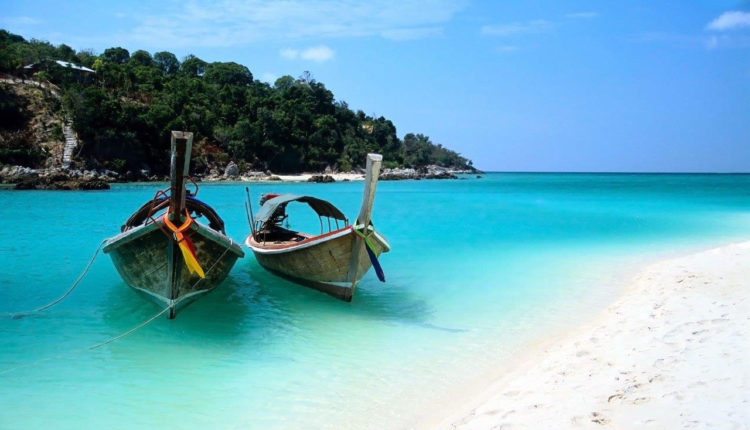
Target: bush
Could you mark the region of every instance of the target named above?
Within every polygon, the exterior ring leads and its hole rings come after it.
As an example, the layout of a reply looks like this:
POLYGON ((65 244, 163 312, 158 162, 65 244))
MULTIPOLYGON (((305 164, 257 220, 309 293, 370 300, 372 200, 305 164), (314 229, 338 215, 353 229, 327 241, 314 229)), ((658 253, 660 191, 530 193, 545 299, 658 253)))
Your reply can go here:
POLYGON ((55 123, 52 127, 51 132, 50 130, 51 137, 53 140, 60 141, 64 141, 65 139, 62 127, 59 123, 55 123))

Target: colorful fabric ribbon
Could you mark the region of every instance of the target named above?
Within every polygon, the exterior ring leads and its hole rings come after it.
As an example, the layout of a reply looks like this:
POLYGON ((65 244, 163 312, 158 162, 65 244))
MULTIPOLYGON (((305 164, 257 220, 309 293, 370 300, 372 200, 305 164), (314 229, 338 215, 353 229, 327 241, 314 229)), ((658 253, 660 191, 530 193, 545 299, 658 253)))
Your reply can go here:
POLYGON ((378 278, 381 282, 385 282, 385 275, 383 270, 377 258, 376 253, 376 249, 372 243, 369 238, 369 234, 365 235, 352 225, 352 231, 356 234, 362 238, 365 243, 365 247, 366 251, 378 278))
POLYGON ((186 209, 186 221, 179 227, 175 226, 169 219, 169 211, 167 211, 163 217, 163 222, 171 232, 172 231, 174 239, 177 243, 181 251, 185 263, 190 274, 196 274, 201 278, 205 278, 205 274, 197 259, 195 248, 191 239, 182 233, 185 231, 192 225, 193 221, 186 209))

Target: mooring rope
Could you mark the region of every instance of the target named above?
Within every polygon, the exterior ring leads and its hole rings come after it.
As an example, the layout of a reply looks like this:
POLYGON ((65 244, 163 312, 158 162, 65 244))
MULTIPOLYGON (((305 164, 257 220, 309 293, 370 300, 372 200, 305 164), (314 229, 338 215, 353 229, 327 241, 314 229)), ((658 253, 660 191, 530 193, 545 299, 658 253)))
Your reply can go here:
POLYGON ((62 301, 73 292, 73 291, 79 284, 87 274, 90 268, 107 240, 105 238, 99 245, 82 272, 80 274, 69 289, 62 295, 53 301, 44 305, 28 311, 1 314, 1 315, 10 317, 15 319, 24 317, 28 315, 42 311, 56 305, 62 301))
POLYGON ((102 346, 113 342, 127 336, 151 323, 154 320, 173 308, 173 305, 169 305, 151 317, 140 324, 134 327, 129 330, 118 335, 110 338, 106 340, 90 346, 86 349, 91 350, 96 349, 102 346))
POLYGON ((67 357, 76 353, 93 350, 127 336, 140 329, 146 326, 159 317, 171 309, 172 309, 172 305, 170 305, 156 313, 148 319, 136 326, 118 335, 101 342, 91 345, 87 347, 74 350, 65 353, 43 358, 29 363, 25 363, 8 369, 0 370, 0 375, 6 374, 22 368, 31 367, 44 362, 67 357))
MULTIPOLYGON (((33 362, 22 364, 8 369, 0 370, 0 375, 6 374, 19 369, 36 365, 40 363, 66 357, 76 353, 95 349, 123 338, 143 328, 173 308, 175 304, 171 304, 136 326, 124 332, 92 345, 66 353, 40 359, 33 362)), ((226 254, 229 250, 229 247, 226 247, 223 253, 217 258, 206 272, 206 277, 211 272, 226 254)), ((195 288, 205 278, 200 278, 193 284, 191 288, 195 288)))

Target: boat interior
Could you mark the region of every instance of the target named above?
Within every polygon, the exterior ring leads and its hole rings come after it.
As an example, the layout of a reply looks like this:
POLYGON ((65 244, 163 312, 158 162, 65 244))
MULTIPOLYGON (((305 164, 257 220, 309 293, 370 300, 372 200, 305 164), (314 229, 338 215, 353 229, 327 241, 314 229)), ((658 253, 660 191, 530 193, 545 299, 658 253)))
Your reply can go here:
MULTIPOLYGON (((254 220, 254 230, 252 235, 256 242, 262 244, 292 244, 316 237, 317 235, 309 234, 282 227, 289 216, 286 212, 287 204, 291 202, 300 202, 308 204, 317 214, 320 222, 320 236, 342 229, 342 223, 344 228, 349 225, 347 218, 337 208, 327 201, 308 196, 266 194, 261 197, 261 213, 254 220)), ((246 208, 248 212, 248 222, 253 225, 249 200, 249 193, 246 208)))
MULTIPOLYGON (((166 209, 169 204, 169 196, 159 197, 147 202, 131 215, 131 216, 121 228, 122 232, 129 230, 140 225, 152 222, 156 214, 166 209)), ((225 234, 224 222, 215 210, 205 203, 194 197, 194 194, 188 192, 185 199, 186 207, 190 214, 194 219, 205 218, 210 228, 223 234, 225 234)))

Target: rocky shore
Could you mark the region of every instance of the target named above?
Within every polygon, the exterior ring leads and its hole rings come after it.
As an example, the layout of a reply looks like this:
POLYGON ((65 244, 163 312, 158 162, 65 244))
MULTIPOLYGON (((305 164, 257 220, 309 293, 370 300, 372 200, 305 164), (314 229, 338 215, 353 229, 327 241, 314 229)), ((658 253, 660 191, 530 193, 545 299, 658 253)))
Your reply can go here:
MULTIPOLYGON (((15 189, 24 190, 38 189, 43 190, 96 190, 109 189, 112 182, 162 182, 170 180, 167 176, 152 175, 150 171, 128 172, 122 175, 110 170, 89 170, 52 168, 36 169, 20 166, 3 166, 0 170, 0 184, 15 184, 15 189)), ((235 163, 231 162, 223 169, 212 168, 207 174, 193 176, 197 181, 210 182, 232 181, 245 182, 271 182, 275 181, 292 182, 310 182, 325 183, 358 180, 364 179, 363 171, 334 172, 329 169, 321 173, 303 173, 291 175, 277 175, 270 172, 255 171, 249 170, 242 173, 235 163)), ((458 179, 457 174, 472 174, 478 172, 444 168, 439 166, 428 166, 420 169, 406 168, 382 169, 379 180, 458 179)))
POLYGON ((0 171, 0 183, 7 184, 15 184, 14 188, 18 190, 105 190, 110 188, 109 183, 115 180, 117 174, 111 171, 67 170, 57 168, 41 169, 35 169, 19 166, 5 166, 0 171))
POLYGON ((458 179, 457 174, 476 173, 472 171, 451 169, 433 165, 430 165, 420 169, 408 168, 383 169, 380 174, 379 180, 402 180, 441 179, 458 179))

